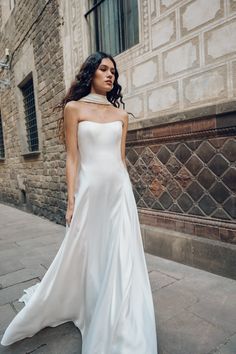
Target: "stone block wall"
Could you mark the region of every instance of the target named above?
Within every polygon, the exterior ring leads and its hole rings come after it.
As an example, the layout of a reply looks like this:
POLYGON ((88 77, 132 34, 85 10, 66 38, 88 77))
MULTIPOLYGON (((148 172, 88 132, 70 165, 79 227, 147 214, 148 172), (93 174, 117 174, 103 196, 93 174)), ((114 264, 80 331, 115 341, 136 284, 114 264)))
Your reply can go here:
MULTIPOLYGON (((139 8, 139 43, 133 47, 116 56, 127 110, 133 113, 138 120, 157 118, 161 121, 163 116, 171 113, 180 114, 186 111, 218 104, 223 111, 235 106, 235 96, 236 76, 235 72, 236 52, 235 36, 236 30, 236 11, 235 0, 138 0, 139 8)), ((90 51, 89 39, 89 28, 84 16, 89 7, 89 2, 85 0, 78 2, 72 0, 68 2, 60 1, 60 10, 63 14, 64 22, 62 38, 64 51, 64 68, 66 75, 67 88, 83 61, 90 51)))
POLYGON ((63 56, 60 31, 61 21, 57 0, 31 1, 17 1, 7 21, 1 29, 0 57, 4 57, 5 48, 9 49, 12 58, 10 74, 10 86, 1 91, 0 109, 2 118, 5 150, 5 159, 0 159, 0 200, 20 207, 59 222, 63 222, 66 207, 65 198, 66 187, 65 182, 65 150, 58 140, 57 126, 58 112, 52 112, 52 108, 59 102, 65 91, 63 65, 63 56), (24 120, 24 114, 22 110, 22 95, 18 85, 31 73, 33 77, 37 120, 40 146, 37 154, 26 154, 24 150, 25 135, 24 120))
POLYGON ((138 50, 138 46, 117 57, 121 73, 121 81, 125 89, 125 99, 127 110, 133 113, 140 120, 159 117, 160 122, 165 115, 172 113, 182 113, 199 107, 203 108, 212 105, 221 104, 221 110, 235 107, 235 92, 236 76, 235 71, 236 49, 236 16, 235 1, 231 0, 190 0, 153 0, 149 2, 141 0, 140 8, 142 29, 146 29, 149 41, 144 54, 138 50), (148 11, 145 15, 145 5, 148 11))

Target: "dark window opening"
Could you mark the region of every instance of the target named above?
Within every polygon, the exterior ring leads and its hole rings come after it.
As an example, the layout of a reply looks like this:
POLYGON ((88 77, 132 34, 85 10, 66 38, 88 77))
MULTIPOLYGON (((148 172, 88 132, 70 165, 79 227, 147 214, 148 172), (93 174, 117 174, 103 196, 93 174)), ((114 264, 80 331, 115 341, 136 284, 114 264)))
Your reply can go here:
POLYGON ((21 87, 22 95, 23 93, 23 98, 25 117, 25 122, 27 137, 28 150, 31 151, 37 151, 38 149, 38 136, 37 121, 36 116, 35 101, 33 83, 33 79, 31 78, 21 87))
POLYGON ((25 190, 21 190, 21 200, 22 204, 26 204, 27 201, 26 194, 25 190))
POLYGON ((3 131, 3 127, 1 113, 0 114, 0 158, 5 158, 5 153, 4 142, 3 131))
POLYGON ((139 25, 138 4, 138 0, 92 0, 90 3, 90 8, 85 15, 85 17, 88 21, 90 28, 90 39, 92 51, 103 51, 113 55, 116 55, 130 48, 139 42, 139 25))

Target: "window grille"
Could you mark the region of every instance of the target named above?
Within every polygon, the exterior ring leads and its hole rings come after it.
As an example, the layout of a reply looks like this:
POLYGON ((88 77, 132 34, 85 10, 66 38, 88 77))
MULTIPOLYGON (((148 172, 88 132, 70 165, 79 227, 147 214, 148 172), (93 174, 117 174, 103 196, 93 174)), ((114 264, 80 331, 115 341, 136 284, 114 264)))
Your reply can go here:
POLYGON ((5 153, 4 142, 3 131, 3 127, 1 113, 0 114, 0 158, 5 158, 5 153))
POLYGON ((90 3, 90 8, 85 15, 85 17, 88 21, 90 28, 90 38, 92 50, 103 51, 113 55, 116 55, 130 48, 139 42, 139 27, 138 4, 138 0, 92 0, 90 3))
POLYGON ((23 98, 25 117, 25 121, 27 137, 28 150, 31 151, 37 151, 38 149, 38 134, 37 123, 35 105, 35 101, 33 85, 33 80, 31 77, 24 86, 21 87, 23 98))

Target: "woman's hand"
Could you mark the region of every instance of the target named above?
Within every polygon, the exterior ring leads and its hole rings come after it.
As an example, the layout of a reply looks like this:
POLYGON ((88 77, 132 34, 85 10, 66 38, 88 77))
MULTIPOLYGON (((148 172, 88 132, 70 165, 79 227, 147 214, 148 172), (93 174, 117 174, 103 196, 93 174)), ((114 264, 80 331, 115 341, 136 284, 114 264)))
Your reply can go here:
POLYGON ((66 216, 66 223, 69 227, 70 225, 73 214, 74 210, 74 202, 72 203, 68 203, 67 207, 66 216))

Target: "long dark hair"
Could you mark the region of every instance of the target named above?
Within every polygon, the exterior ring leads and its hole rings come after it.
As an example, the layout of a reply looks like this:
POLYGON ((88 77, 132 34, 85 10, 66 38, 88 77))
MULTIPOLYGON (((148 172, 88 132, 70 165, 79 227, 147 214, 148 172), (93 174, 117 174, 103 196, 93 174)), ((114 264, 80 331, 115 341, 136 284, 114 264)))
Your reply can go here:
POLYGON ((119 108, 121 103, 125 109, 125 105, 123 101, 121 92, 122 88, 118 81, 119 76, 116 63, 112 56, 103 52, 98 51, 88 56, 84 63, 82 65, 79 72, 76 76, 64 98, 62 100, 54 109, 58 108, 62 110, 62 115, 58 122, 59 139, 65 144, 64 127, 64 109, 66 104, 71 101, 76 101, 89 94, 91 90, 91 85, 93 77, 103 58, 109 58, 113 63, 115 70, 115 78, 112 90, 107 93, 107 99, 111 102, 113 106, 119 108))

